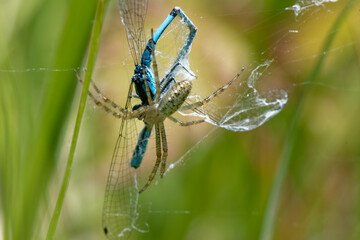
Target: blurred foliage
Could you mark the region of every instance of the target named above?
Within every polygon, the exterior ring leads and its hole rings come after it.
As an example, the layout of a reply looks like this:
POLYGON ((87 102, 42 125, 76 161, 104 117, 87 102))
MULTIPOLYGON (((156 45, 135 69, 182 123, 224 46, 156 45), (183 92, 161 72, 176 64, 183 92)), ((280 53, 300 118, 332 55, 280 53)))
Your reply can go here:
MULTIPOLYGON (((289 94, 289 102, 280 114, 258 129, 244 133, 235 133, 218 129, 192 152, 185 166, 177 169, 144 192, 142 197, 151 202, 148 220, 151 232, 141 235, 141 239, 259 239, 270 189, 286 143, 285 139, 304 88, 310 88, 296 127, 297 135, 281 196, 277 204, 274 239, 360 239, 359 181, 360 177, 360 98, 360 54, 359 3, 353 8, 336 34, 335 41, 328 52, 321 53, 322 46, 334 21, 347 1, 310 5, 297 16, 290 10, 284 8, 294 6, 295 1, 244 1, 224 0, 176 1, 150 0, 146 25, 156 28, 176 4, 183 9, 198 28, 198 34, 193 45, 190 60, 191 68, 198 76, 195 88, 205 96, 230 79, 244 66, 250 71, 267 59, 275 59, 271 67, 259 83, 260 88, 285 88, 289 94), (326 54, 325 62, 315 84, 305 83, 320 54, 326 54)), ((57 196, 69 147, 78 100, 77 81, 71 69, 81 67, 88 45, 95 9, 96 1, 47 0, 15 1, 0 0, 0 27, 2 34, 0 41, 0 166, 1 236, 5 239, 44 239, 57 196)), ((105 239, 101 227, 101 211, 106 178, 119 122, 96 108, 89 102, 74 163, 72 176, 56 234, 56 239, 105 239)), ((114 1, 110 1, 101 38, 97 70, 94 77, 106 94, 121 103, 133 69, 122 24, 114 1)), ((170 160, 176 159, 205 135, 210 126, 182 128, 169 123, 170 160)))

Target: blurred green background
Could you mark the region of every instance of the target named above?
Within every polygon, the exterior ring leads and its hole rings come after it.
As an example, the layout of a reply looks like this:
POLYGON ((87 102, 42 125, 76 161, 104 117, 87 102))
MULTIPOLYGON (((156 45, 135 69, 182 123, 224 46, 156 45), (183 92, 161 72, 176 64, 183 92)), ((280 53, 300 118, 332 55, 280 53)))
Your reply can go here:
MULTIPOLYGON (((266 59, 275 59, 258 84, 261 89, 283 88, 289 92, 289 101, 281 113, 258 129, 244 133, 235 133, 220 129, 206 139, 189 157, 185 166, 178 168, 144 193, 143 197, 152 203, 148 219, 151 230, 140 239, 260 239, 267 203, 277 168, 281 166, 283 153, 289 148, 289 141, 294 143, 280 196, 276 202, 273 239, 360 239, 360 233, 360 146, 360 57, 359 0, 343 22, 329 51, 321 52, 323 44, 335 20, 347 2, 317 4, 309 2, 296 17, 292 10, 284 10, 294 5, 295 1, 173 0, 150 0, 146 25, 157 28, 174 6, 180 6, 199 29, 191 51, 190 64, 198 79, 194 88, 204 97, 228 81, 245 65, 248 74, 266 59), (307 81, 321 54, 326 60, 313 84, 307 81), (303 105, 299 114, 295 114, 300 101, 303 105), (287 137, 291 130, 298 134, 287 137), (296 118, 296 126, 290 125, 296 118)), ((0 0, 0 202, 0 239, 44 239, 63 175, 81 89, 72 70, 83 66, 95 11, 96 1, 47 0, 15 1, 0 0)), ((70 182, 55 239, 105 239, 101 225, 102 204, 107 175, 119 125, 119 121, 104 113, 89 101, 81 130, 70 182)), ((102 32, 96 72, 93 77, 106 94, 121 103, 133 70, 125 36, 116 5, 113 0, 108 5, 102 32)), ((207 124, 201 127, 181 128, 169 122, 169 160, 174 161, 204 136, 212 127, 207 124)))

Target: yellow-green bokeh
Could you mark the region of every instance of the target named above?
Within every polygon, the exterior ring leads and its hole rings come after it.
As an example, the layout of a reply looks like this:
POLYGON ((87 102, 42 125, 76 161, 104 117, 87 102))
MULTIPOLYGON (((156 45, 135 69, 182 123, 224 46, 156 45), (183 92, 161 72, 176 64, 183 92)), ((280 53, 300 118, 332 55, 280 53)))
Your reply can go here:
MULTIPOLYGON (((355 5, 337 33, 329 52, 321 53, 321 49, 334 21, 347 1, 311 6, 296 17, 293 12, 284 8, 294 5, 294 1, 244 1, 226 0, 176 1, 150 0, 146 27, 157 27, 174 6, 180 6, 199 29, 190 54, 191 69, 197 74, 196 91, 204 97, 229 80, 245 65, 248 73, 266 59, 275 60, 258 84, 261 89, 284 88, 289 92, 289 101, 281 113, 258 129, 244 133, 234 133, 219 128, 191 153, 185 166, 178 168, 149 188, 143 195, 152 204, 148 220, 151 230, 148 234, 140 235, 142 239, 259 239, 269 192, 286 143, 286 138, 303 90, 309 87, 296 129, 298 133, 276 213, 274 239, 358 239, 360 235, 359 191, 360 129, 360 62, 359 2, 355 5), (315 84, 305 82, 322 53, 327 57, 315 84)), ((20 1, 0 1, 0 29, 2 33, 0 40, 0 159, 1 233, 5 239, 43 239, 53 210, 68 153, 80 89, 71 68, 81 67, 88 45, 96 1, 46 1, 42 0, 20 1)), ((101 226, 102 203, 108 170, 120 122, 97 108, 89 101, 82 127, 70 182, 56 235, 58 239, 105 239, 101 226)), ((107 9, 94 78, 104 92, 121 104, 133 70, 125 35, 114 0, 111 0, 107 9)), ((169 138, 169 161, 174 161, 206 134, 212 126, 182 128, 166 121, 169 138)), ((232 96, 224 94, 225 102, 232 96)))

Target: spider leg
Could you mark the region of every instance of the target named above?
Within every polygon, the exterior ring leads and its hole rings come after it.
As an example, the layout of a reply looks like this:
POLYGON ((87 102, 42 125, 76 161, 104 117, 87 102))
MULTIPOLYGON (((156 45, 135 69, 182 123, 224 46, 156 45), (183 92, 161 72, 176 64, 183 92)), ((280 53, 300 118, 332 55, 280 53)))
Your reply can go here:
POLYGON ((244 69, 243 67, 240 72, 230 81, 222 87, 218 89, 213 93, 209 96, 202 100, 188 105, 183 106, 179 108, 179 111, 187 110, 197 108, 209 102, 210 101, 219 94, 221 93, 230 86, 233 82, 239 78, 240 74, 244 69))
POLYGON ((160 130, 161 134, 162 144, 163 152, 161 162, 160 174, 161 178, 163 177, 166 167, 166 162, 168 154, 168 150, 166 136, 165 128, 163 122, 162 122, 158 125, 160 125, 160 130))
POLYGON ((143 68, 143 74, 145 87, 147 98, 149 105, 152 105, 153 104, 153 100, 151 96, 150 89, 148 82, 147 75, 145 73, 145 68, 143 68))
MULTIPOLYGON (((121 112, 119 109, 113 109, 97 99, 91 92, 88 92, 89 97, 92 99, 96 106, 100 107, 108 113, 112 115, 117 118, 125 119, 142 118, 142 117, 147 110, 148 108, 147 106, 143 106, 133 111, 130 111, 126 109, 121 108, 121 112), (119 112, 116 111, 119 110, 119 112)), ((130 98, 128 98, 125 106, 129 106, 130 98)), ((132 85, 131 83, 129 90, 130 93, 132 90, 132 85)), ((81 80, 78 74, 76 72, 76 74, 78 78, 80 82, 81 80)))
POLYGON ((105 103, 108 103, 109 104, 114 108, 119 111, 124 111, 124 109, 118 105, 113 101, 104 95, 101 91, 93 81, 91 81, 91 83, 96 92, 99 96, 101 100, 105 103))
MULTIPOLYGON (((92 100, 93 100, 96 105, 102 108, 107 112, 113 115, 118 118, 122 118, 121 117, 117 115, 121 114, 125 115, 129 113, 129 111, 125 109, 124 109, 118 105, 110 99, 104 95, 93 81, 91 81, 91 83, 97 94, 100 98, 102 101, 102 102, 97 99, 94 94, 89 91, 88 94, 92 100), (105 104, 109 104, 111 106, 109 106, 105 104), (116 112, 118 111, 122 113, 120 113, 116 112)), ((82 84, 83 82, 78 73, 74 68, 74 70, 75 74, 80 83, 82 84)))
POLYGON ((139 192, 140 193, 147 189, 153 180, 155 176, 159 166, 161 162, 161 135, 160 131, 159 124, 155 124, 155 129, 156 147, 156 154, 157 158, 155 164, 147 182, 144 186, 139 192))
MULTIPOLYGON (((155 51, 152 51, 153 63, 153 70, 155 78, 156 90, 155 98, 155 102, 158 102, 160 97, 160 85, 159 78, 158 67, 155 54, 155 51)), ((154 49, 154 42, 152 42, 152 49, 154 49)), ((151 29, 151 34, 153 37, 153 29, 151 29)))
POLYGON ((199 124, 205 122, 205 120, 204 119, 191 121, 186 122, 182 122, 182 121, 175 118, 171 116, 167 117, 172 121, 182 126, 187 126, 199 124))
POLYGON ((116 118, 125 119, 142 118, 147 109, 146 106, 144 106, 134 111, 128 111, 124 113, 120 113, 115 111, 111 109, 107 106, 103 104, 103 103, 99 101, 89 92, 89 95, 93 100, 96 105, 100 107, 108 113, 112 115, 116 118))

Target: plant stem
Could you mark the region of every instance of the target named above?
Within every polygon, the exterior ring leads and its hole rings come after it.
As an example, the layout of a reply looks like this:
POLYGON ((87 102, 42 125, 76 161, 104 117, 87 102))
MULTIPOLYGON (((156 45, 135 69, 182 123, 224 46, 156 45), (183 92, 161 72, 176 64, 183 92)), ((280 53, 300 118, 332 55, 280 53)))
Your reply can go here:
MULTIPOLYGON (((306 97, 309 93, 311 84, 308 84, 303 90, 299 98, 299 103, 294 113, 288 134, 286 138, 281 160, 274 177, 274 180, 271 189, 264 216, 259 239, 262 240, 270 240, 273 236, 279 200, 284 181, 288 171, 288 167, 290 163, 292 153, 298 133, 300 116, 303 110, 306 97)), ((350 0, 345 6, 335 21, 329 32, 319 56, 319 57, 312 71, 305 82, 314 83, 319 74, 325 58, 328 54, 325 54, 329 49, 337 33, 356 0, 350 0)))
POLYGON ((69 183, 71 172, 72 164, 79 134, 82 119, 85 107, 87 96, 92 74, 96 60, 99 43, 100 35, 104 17, 104 6, 105 0, 98 0, 96 9, 95 18, 90 40, 88 58, 85 66, 86 70, 84 80, 79 106, 72 139, 67 163, 63 180, 59 194, 53 214, 50 223, 46 239, 48 240, 53 239, 56 229, 63 204, 65 196, 66 191, 69 183))

